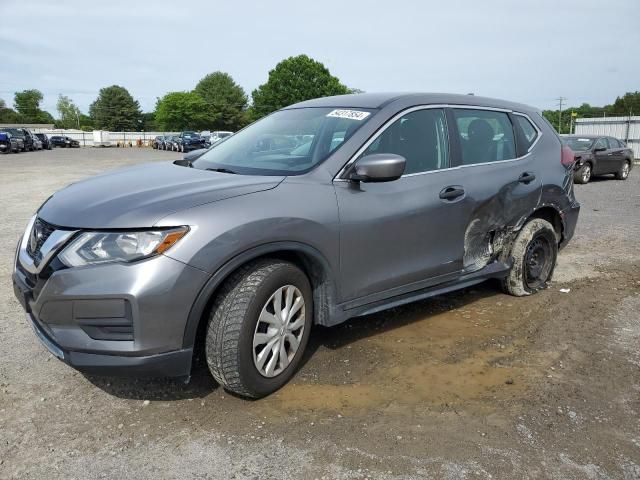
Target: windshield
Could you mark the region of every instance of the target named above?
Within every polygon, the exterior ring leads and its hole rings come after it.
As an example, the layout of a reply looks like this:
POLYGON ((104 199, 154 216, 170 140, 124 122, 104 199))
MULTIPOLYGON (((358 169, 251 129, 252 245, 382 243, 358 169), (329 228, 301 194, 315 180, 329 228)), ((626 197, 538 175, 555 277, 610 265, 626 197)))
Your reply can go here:
POLYGON ((220 170, 247 175, 297 175, 307 172, 324 160, 347 140, 360 127, 370 118, 372 110, 363 109, 353 110, 326 108, 303 108, 277 111, 234 135, 228 136, 225 140, 192 163, 195 168, 220 170))
POLYGON ((569 137, 565 137, 564 140, 566 145, 567 145, 574 151, 585 151, 590 150, 595 140, 591 138, 569 137))
POLYGON ((185 131, 187 132, 183 132, 183 136, 187 138, 195 137, 199 137, 199 134, 195 133, 197 132, 193 132, 185 131))
POLYGON ((13 128, 3 128, 2 130, 7 132, 13 135, 14 136, 23 137, 24 135, 24 133, 20 130, 13 128))

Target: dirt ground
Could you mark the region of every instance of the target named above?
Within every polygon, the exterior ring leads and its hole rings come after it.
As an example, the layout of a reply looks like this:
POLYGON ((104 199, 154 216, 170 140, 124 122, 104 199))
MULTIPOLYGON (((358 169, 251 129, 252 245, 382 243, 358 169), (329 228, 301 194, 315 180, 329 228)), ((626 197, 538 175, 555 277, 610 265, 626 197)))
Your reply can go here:
POLYGON ((127 164, 176 158, 176 154, 133 149, 58 150, 0 157, 1 220, 0 289, 0 478, 39 478, 352 479, 523 479, 640 479, 640 170, 632 171, 629 181, 599 180, 576 188, 582 210, 575 239, 561 254, 552 288, 528 298, 507 297, 491 282, 473 288, 358 319, 334 328, 315 328, 306 362, 291 384, 264 400, 246 401, 227 394, 213 382, 204 368, 197 369, 189 385, 169 380, 140 380, 86 377, 55 359, 40 345, 13 296, 10 277, 15 245, 30 215, 53 191, 88 175, 127 164))

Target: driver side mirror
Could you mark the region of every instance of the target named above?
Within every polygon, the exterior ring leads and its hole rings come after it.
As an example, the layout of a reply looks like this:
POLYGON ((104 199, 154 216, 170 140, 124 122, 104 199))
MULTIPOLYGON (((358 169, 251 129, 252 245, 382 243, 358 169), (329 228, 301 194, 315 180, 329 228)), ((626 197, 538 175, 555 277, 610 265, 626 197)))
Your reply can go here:
POLYGON ((399 155, 386 153, 380 154, 373 154, 363 157, 356 161, 355 166, 349 177, 350 181, 361 182, 384 182, 396 180, 401 177, 404 172, 406 164, 405 158, 399 155))
POLYGON ((596 147, 595 149, 594 147, 594 152, 600 152, 608 150, 604 147, 596 147))

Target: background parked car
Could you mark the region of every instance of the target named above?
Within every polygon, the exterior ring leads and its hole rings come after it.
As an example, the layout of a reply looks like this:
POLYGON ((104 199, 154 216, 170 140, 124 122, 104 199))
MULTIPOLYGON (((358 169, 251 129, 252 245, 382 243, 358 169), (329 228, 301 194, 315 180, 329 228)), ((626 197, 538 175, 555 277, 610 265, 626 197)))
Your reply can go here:
POLYGON ((176 137, 176 141, 178 146, 178 150, 182 152, 188 152, 201 149, 205 147, 205 140, 197 133, 193 131, 185 131, 180 133, 180 135, 176 137))
POLYGON ((20 150, 22 151, 33 150, 33 137, 29 134, 28 134, 26 129, 18 128, 5 128, 4 130, 10 133, 14 137, 21 141, 21 145, 20 150))
POLYGON ((10 153, 12 152, 17 153, 24 150, 24 144, 23 140, 13 136, 10 132, 4 130, 0 130, 0 153, 10 153))
POLYGON ((613 174, 620 180, 626 180, 633 165, 633 152, 624 142, 612 137, 608 137, 588 135, 569 135, 561 137, 563 142, 575 152, 574 183, 587 184, 594 175, 613 174))
POLYGON ((213 145, 221 140, 233 135, 234 133, 235 132, 225 131, 213 131, 210 135, 206 140, 209 145, 213 145))
POLYGON ((33 146, 34 150, 41 150, 43 149, 43 145, 41 140, 34 134, 33 137, 33 146))
POLYGON ((49 150, 53 149, 51 143, 49 139, 45 134, 41 133, 36 133, 35 135, 42 143, 43 148, 49 150))
POLYGON ((21 128, 22 131, 24 135, 25 141, 25 147, 30 150, 33 151, 38 149, 37 140, 35 136, 30 130, 25 128, 21 128))
POLYGON ((76 148, 80 147, 79 141, 73 139, 67 136, 52 136, 50 139, 53 146, 61 147, 76 148))
POLYGON ((152 143, 152 147, 155 149, 162 150, 171 150, 171 146, 170 142, 172 137, 171 135, 160 135, 155 137, 152 143))
POLYGON ((175 135, 165 136, 165 150, 176 151, 180 150, 179 149, 178 136, 175 135))

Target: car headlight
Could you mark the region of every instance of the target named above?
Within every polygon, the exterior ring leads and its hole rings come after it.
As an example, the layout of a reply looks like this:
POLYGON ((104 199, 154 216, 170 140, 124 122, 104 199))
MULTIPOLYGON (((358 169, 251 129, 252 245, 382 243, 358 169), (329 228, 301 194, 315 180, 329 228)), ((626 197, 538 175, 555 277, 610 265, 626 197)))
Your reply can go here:
POLYGON ((180 240, 188 231, 189 227, 179 227, 166 230, 149 230, 133 232, 84 232, 72 241, 58 256, 61 262, 69 267, 75 267, 110 262, 131 262, 163 253, 180 240))

